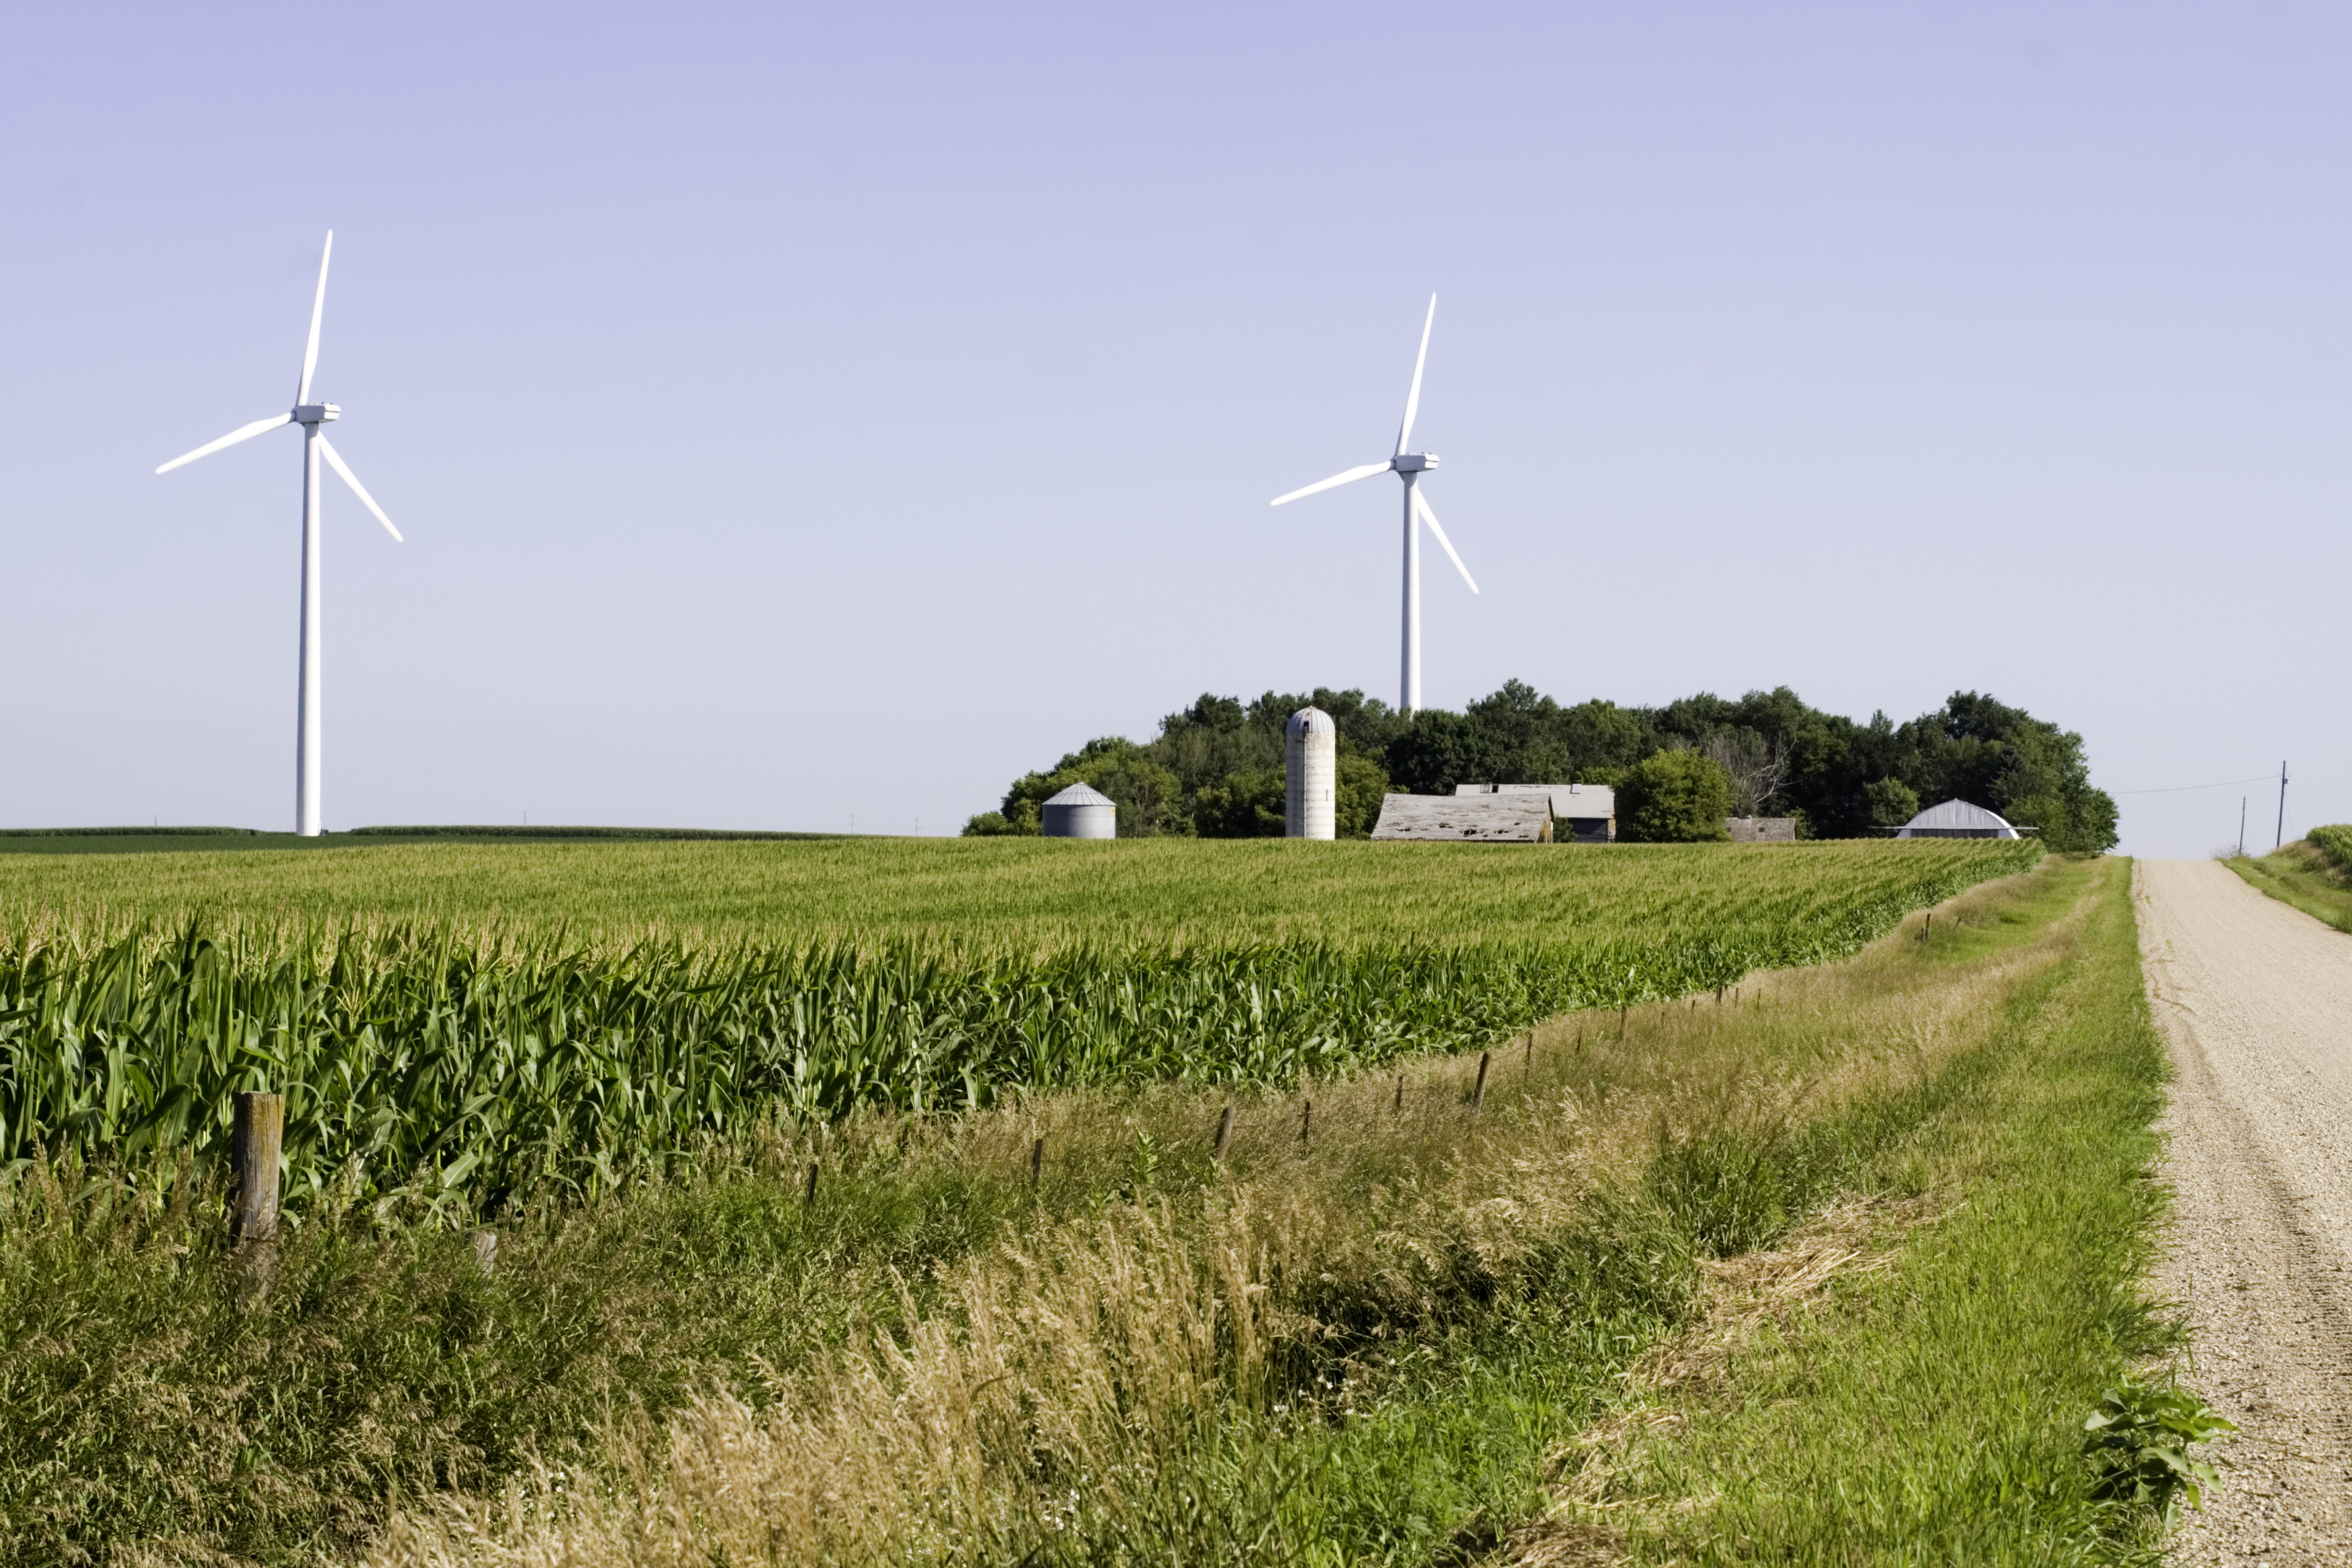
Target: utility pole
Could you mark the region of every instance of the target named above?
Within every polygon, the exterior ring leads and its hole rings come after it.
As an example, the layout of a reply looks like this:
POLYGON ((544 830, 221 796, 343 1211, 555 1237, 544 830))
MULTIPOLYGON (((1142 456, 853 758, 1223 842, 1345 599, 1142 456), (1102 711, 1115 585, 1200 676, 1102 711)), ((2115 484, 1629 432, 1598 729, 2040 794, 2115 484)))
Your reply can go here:
POLYGON ((2244 858, 2244 837, 2247 811, 2248 797, 2242 795, 2242 811, 2241 830, 2237 843, 2237 851, 2239 858, 2244 858))
POLYGON ((2287 764, 2283 760, 2280 784, 2277 831, 2277 841, 2274 845, 2274 851, 2283 846, 2284 813, 2284 797, 2288 782, 2287 764))

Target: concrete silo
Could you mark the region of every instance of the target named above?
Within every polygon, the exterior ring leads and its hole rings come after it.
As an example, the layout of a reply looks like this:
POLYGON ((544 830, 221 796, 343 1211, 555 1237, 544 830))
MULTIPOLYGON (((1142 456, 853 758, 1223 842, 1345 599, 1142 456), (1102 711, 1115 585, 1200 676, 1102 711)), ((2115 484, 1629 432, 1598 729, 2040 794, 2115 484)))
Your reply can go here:
POLYGON ((1329 840, 1336 837, 1336 726, 1331 717, 1318 709, 1309 706, 1292 714, 1286 731, 1286 837, 1329 840))
POLYGON ((1083 783, 1071 785, 1043 803, 1042 829, 1044 836, 1073 838, 1108 839, 1116 837, 1117 805, 1110 798, 1083 783))

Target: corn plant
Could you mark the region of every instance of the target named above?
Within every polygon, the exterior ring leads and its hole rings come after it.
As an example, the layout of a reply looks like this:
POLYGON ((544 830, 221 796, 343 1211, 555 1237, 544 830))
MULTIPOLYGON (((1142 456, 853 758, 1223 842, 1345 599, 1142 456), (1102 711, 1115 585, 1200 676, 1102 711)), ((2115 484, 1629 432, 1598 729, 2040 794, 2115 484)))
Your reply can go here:
MULTIPOLYGON (((1165 1079, 1261 1089, 1339 1077, 1414 1052, 1480 1049, 1565 1009, 1626 1006, 1730 984, 1754 970, 1816 963, 1850 953, 1922 905, 2032 862, 2032 844, 1753 855, 1722 851, 1627 863, 1654 872, 1621 919, 1524 920, 1508 887, 1502 935, 1480 934, 1475 880, 1494 865, 1441 854, 1421 863, 1438 876, 1466 866, 1444 896, 1468 915, 1454 931, 1379 930, 1339 884, 1313 894, 1339 933, 1069 936, 1064 907, 986 941, 895 932, 692 942, 673 934, 619 943, 551 924, 486 925, 352 910, 337 921, 239 913, 20 913, 0 960, 0 1159, 68 1152, 127 1161, 162 1148, 221 1159, 236 1090, 267 1088, 286 1094, 285 1190, 295 1205, 340 1180, 496 1203, 537 1191, 593 1193, 776 1119, 831 1121, 867 1107, 949 1114, 1017 1092, 1165 1079)), ((963 896, 979 909, 1004 897, 986 861, 962 854, 963 896)), ((1232 900, 1234 860, 1205 857, 1192 870, 1207 901, 1232 900)), ((596 860, 567 861, 590 889, 596 860)))

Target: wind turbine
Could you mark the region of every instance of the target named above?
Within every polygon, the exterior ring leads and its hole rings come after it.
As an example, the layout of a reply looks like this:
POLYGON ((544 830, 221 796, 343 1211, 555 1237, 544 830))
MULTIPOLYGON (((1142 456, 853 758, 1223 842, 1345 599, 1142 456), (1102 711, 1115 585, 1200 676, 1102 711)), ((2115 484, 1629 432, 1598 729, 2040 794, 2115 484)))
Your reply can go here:
POLYGON ((1415 416, 1437 298, 1433 293, 1393 457, 1384 462, 1357 467, 1273 500, 1274 507, 1382 472, 1397 472, 1403 484, 1403 547, 1400 710, 1410 714, 1422 707, 1420 638, 1420 541, 1415 521, 1425 521, 1475 595, 1478 588, 1418 489, 1420 475, 1439 466, 1435 454, 1408 452, 1407 447, 1415 416))
POLYGON ((305 436, 301 597, 297 754, 297 834, 316 837, 320 831, 320 460, 322 457, 398 542, 404 542, 398 531, 325 437, 323 426, 339 418, 339 405, 310 401, 317 359, 333 233, 328 231, 294 407, 289 413, 253 422, 157 468, 159 475, 290 423, 301 425, 305 436))

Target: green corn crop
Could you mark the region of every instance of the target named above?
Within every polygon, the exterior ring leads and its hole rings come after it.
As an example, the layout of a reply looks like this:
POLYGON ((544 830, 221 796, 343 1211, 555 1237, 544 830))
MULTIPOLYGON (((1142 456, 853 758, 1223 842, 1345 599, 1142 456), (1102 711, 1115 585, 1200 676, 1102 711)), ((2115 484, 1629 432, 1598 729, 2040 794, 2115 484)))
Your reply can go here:
MULTIPOLYGON (((1843 957, 1923 905, 2034 861, 2028 843, 1582 853, 1417 847, 1361 859, 1361 887, 1332 873, 1348 866, 1181 845, 1192 861, 1147 860, 1161 920, 1135 919, 1136 889, 1117 856, 1045 863, 1047 894, 1037 893, 1036 860, 890 854, 871 860, 855 895, 887 909, 893 865, 919 922, 843 919, 839 861, 816 859, 799 916, 717 940, 609 936, 623 918, 598 905, 600 857, 665 856, 709 869, 736 847, 566 848, 559 861, 604 935, 471 911, 429 919, 392 900, 343 899, 341 913, 251 896, 206 911, 189 899, 17 900, 0 961, 0 1159, 72 1151, 128 1161, 163 1149, 221 1157, 236 1090, 268 1088, 286 1094, 285 1186, 293 1204, 349 1175, 373 1191, 410 1186, 494 1203, 535 1191, 592 1192, 779 1118, 828 1121, 866 1106, 948 1113, 1023 1090, 1170 1079, 1265 1088, 1341 1075, 1409 1053, 1479 1048, 1560 1010, 1643 1003, 1729 984, 1750 972, 1843 957), (1053 879, 1067 864, 1091 871, 1104 934, 1088 934, 1085 891, 1053 879), (1314 868, 1308 892, 1268 884, 1267 868, 1314 868), (950 914, 959 898, 973 911, 968 941, 950 914), (1252 889, 1278 921, 1251 918, 1252 889)), ((707 888, 630 907, 640 925, 709 926, 707 888)), ((233 857, 239 876, 264 855, 233 857)))

